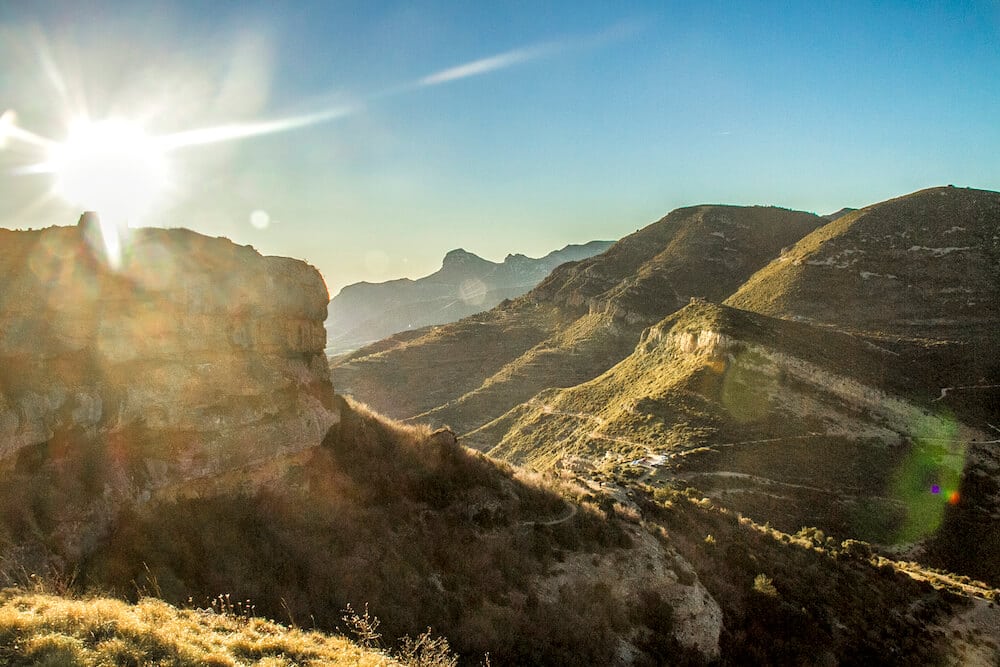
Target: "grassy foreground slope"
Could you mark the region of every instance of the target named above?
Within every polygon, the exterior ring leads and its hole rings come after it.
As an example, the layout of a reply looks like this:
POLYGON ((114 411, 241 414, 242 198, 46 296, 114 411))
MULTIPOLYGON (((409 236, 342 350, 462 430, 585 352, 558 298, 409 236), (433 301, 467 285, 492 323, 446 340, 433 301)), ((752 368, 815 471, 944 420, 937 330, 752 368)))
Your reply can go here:
POLYGON ((144 598, 133 604, 110 598, 95 597, 73 598, 41 592, 7 589, 0 593, 0 663, 12 667, 35 665, 78 667, 159 665, 163 667, 192 667, 196 666, 231 667, 250 665, 273 667, 311 666, 389 667, 401 664, 380 652, 361 647, 344 638, 290 628, 262 619, 215 613, 211 610, 179 609, 155 598, 144 598))
POLYGON ((752 273, 824 221, 815 215, 769 207, 698 206, 675 210, 666 217, 620 240, 602 255, 558 267, 545 281, 525 296, 459 322, 364 349, 332 365, 332 379, 337 390, 351 395, 392 416, 448 423, 461 434, 486 423, 545 388, 567 386, 590 380, 630 353, 644 329, 698 296, 719 301, 733 293, 752 273))

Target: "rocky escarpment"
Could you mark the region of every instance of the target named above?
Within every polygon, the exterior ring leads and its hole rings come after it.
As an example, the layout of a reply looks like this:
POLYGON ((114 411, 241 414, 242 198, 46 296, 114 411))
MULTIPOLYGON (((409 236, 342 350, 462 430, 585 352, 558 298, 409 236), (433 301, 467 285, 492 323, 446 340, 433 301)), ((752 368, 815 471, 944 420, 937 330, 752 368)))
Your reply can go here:
POLYGON ((33 535, 58 552, 81 554, 123 505, 145 501, 169 486, 244 467, 319 444, 338 417, 324 353, 327 292, 321 276, 314 268, 294 259, 262 256, 253 249, 185 230, 140 229, 122 239, 122 262, 112 270, 100 249, 87 242, 95 237, 96 220, 85 215, 79 226, 23 232, 0 230, 0 465, 5 469, 4 523, 9 540, 33 535))

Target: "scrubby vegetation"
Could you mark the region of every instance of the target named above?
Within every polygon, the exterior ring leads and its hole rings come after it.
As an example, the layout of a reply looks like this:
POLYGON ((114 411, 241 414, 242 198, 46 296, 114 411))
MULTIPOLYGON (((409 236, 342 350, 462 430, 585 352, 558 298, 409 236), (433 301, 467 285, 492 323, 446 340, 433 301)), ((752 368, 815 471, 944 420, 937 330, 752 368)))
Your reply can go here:
POLYGON ((108 540, 83 564, 81 585, 106 587, 126 597, 140 590, 179 604, 191 599, 196 605, 222 591, 254 602, 258 613, 304 626, 331 629, 339 627, 343 608, 367 606, 380 618, 388 646, 399 647, 394 638, 419 635, 428 628, 448 638, 455 650, 474 661, 489 651, 493 664, 601 664, 610 659, 614 633, 630 627, 634 620, 608 610, 622 603, 593 591, 567 588, 554 597, 539 596, 535 583, 571 552, 599 553, 629 547, 630 539, 618 523, 596 510, 572 511, 566 500, 536 479, 523 478, 484 456, 458 446, 450 435, 388 421, 355 404, 344 405, 341 425, 309 459, 289 469, 251 494, 213 493, 148 507, 122 516, 108 540))
MULTIPOLYGON (((717 505, 693 492, 659 489, 653 494, 639 497, 646 516, 664 528, 666 536, 693 566, 702 582, 722 606, 724 615, 723 648, 724 664, 961 664, 967 644, 985 646, 994 639, 970 629, 959 642, 946 629, 949 622, 969 609, 970 597, 958 578, 944 577, 935 582, 917 564, 899 563, 874 556, 869 545, 852 539, 839 544, 815 528, 804 528, 794 536, 754 522, 717 505)), ((978 588, 975 595, 990 596, 988 589, 978 588)))
POLYGON ((344 638, 291 628, 269 621, 200 609, 179 609, 155 598, 143 598, 133 605, 114 599, 98 597, 75 598, 34 591, 7 589, 0 593, 0 663, 11 667, 28 666, 79 667, 158 665, 162 667, 173 667, 257 665, 261 667, 319 666, 386 667, 401 664, 384 653, 360 646, 344 638))

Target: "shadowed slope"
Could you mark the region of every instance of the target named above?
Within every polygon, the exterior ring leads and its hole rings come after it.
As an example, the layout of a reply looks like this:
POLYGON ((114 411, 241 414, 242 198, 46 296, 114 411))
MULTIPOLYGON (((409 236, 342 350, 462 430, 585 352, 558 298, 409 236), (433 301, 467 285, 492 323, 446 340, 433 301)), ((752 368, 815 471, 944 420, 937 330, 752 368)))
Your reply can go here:
POLYGON ((782 318, 794 318, 860 333, 897 354, 901 364, 909 364, 927 380, 921 387, 958 415, 976 421, 994 421, 1000 414, 1000 334, 1000 193, 973 189, 942 187, 924 190, 849 213, 809 235, 747 281, 726 303, 738 307, 782 318))
POLYGON ((347 603, 360 610, 366 603, 380 619, 387 642, 404 635, 416 636, 428 626, 448 638, 455 650, 475 660, 488 651, 494 664, 608 664, 620 642, 651 633, 680 656, 716 655, 718 607, 694 580, 679 583, 682 564, 669 547, 633 525, 619 521, 609 500, 607 512, 578 504, 582 490, 566 489, 576 500, 563 498, 539 479, 530 479, 456 444, 452 434, 389 422, 356 405, 343 405, 341 423, 320 447, 252 470, 174 489, 173 499, 148 504, 125 514, 81 571, 86 584, 128 595, 138 588, 158 591, 168 602, 199 601, 222 592, 253 601, 259 613, 274 618, 307 619, 321 629, 336 628, 347 603), (627 614, 642 590, 653 591, 661 603, 652 613, 627 614))

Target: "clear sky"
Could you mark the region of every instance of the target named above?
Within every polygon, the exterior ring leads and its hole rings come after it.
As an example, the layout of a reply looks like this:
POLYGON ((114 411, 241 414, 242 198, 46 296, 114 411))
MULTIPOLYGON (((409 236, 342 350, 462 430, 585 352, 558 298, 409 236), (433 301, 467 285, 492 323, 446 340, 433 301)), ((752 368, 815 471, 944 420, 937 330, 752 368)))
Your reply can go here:
MULTIPOLYGON (((287 130, 236 139, 219 132, 168 153, 170 187, 140 224, 185 227, 252 245, 262 252, 302 257, 322 270, 332 293, 348 282, 426 275, 437 268, 445 251, 459 246, 496 261, 511 251, 537 256, 568 243, 620 237, 683 205, 702 203, 772 204, 824 213, 947 183, 1000 190, 1000 3, 996 2, 415 2, 212 2, 0 2, 0 109, 9 124, 63 142, 73 115, 131 119, 156 138, 206 128, 266 129, 257 121, 286 121, 287 130)), ((40 149, 8 135, 0 155, 0 225, 17 228, 74 223, 79 208, 50 195, 54 175, 31 168, 40 149)))

